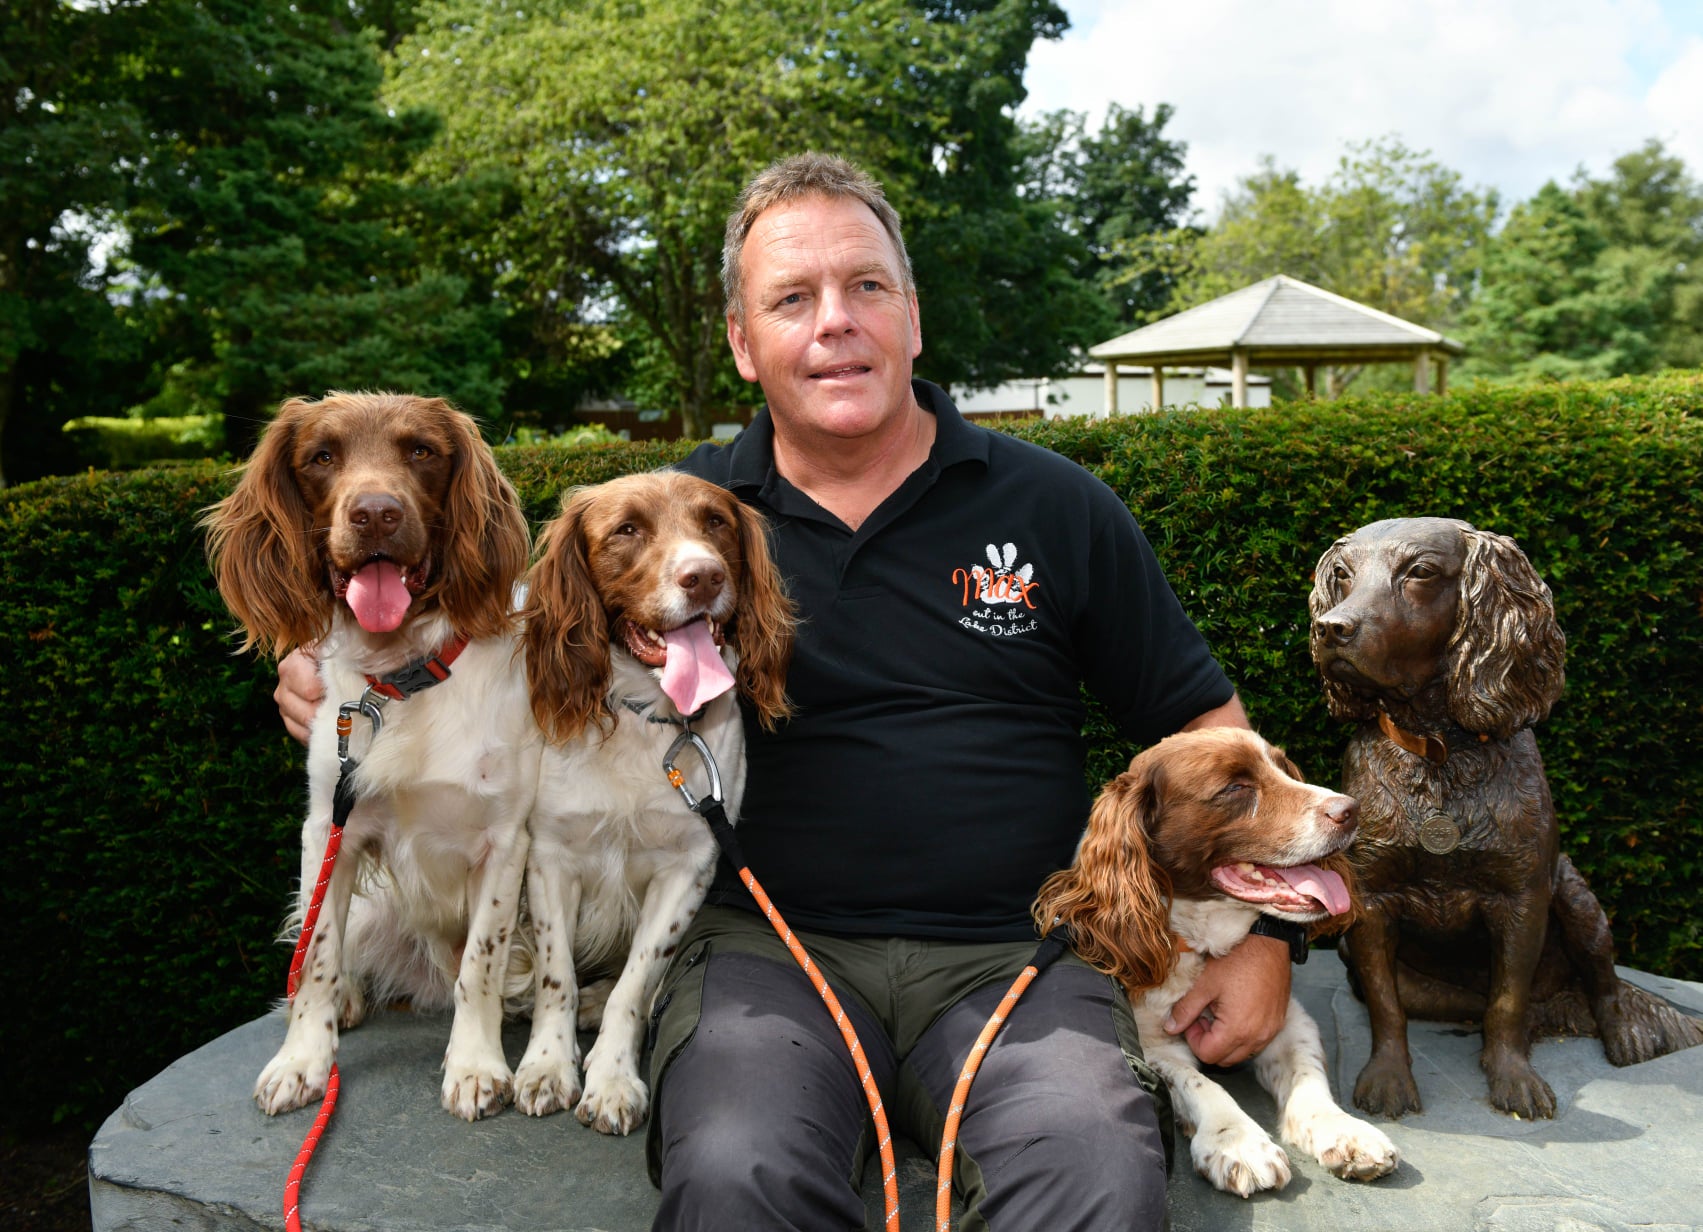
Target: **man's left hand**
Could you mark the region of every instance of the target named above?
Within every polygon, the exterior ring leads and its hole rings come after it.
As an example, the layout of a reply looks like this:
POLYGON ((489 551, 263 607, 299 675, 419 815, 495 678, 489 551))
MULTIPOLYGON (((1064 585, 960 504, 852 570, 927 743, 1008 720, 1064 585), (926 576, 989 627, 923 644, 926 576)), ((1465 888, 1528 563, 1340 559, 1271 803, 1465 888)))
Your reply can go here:
POLYGON ((1191 1050, 1204 1064, 1233 1065, 1259 1052, 1282 1027, 1288 1007, 1291 975, 1288 944, 1282 940, 1252 934, 1223 957, 1209 958, 1195 984, 1173 1007, 1163 1026, 1169 1034, 1183 1033, 1191 1050))

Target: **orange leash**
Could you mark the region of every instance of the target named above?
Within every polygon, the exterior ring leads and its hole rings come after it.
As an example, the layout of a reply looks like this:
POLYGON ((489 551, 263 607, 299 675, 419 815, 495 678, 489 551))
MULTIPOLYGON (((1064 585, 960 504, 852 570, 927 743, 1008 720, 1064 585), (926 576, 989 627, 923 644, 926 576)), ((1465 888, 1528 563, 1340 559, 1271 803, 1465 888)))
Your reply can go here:
POLYGON ((951 1198, 957 1134, 961 1116, 967 1104, 970 1088, 988 1050, 1018 1001, 1035 977, 1060 956, 1068 945, 1068 929, 1061 927, 1048 934, 1034 956, 1007 991, 970 1050, 951 1097, 938 1158, 936 1209, 936 1232, 950 1232, 951 1198))
POLYGON ((749 869, 722 804, 719 772, 706 743, 686 726, 665 756, 663 767, 670 783, 679 791, 688 806, 709 824, 720 848, 776 932, 823 1001, 840 1032, 857 1071, 875 1127, 882 1170, 886 1232, 899 1232, 899 1211, 896 1164, 883 1102, 855 1029, 826 980, 749 869), (674 761, 688 744, 697 752, 711 778, 711 794, 700 801, 692 795, 674 761))

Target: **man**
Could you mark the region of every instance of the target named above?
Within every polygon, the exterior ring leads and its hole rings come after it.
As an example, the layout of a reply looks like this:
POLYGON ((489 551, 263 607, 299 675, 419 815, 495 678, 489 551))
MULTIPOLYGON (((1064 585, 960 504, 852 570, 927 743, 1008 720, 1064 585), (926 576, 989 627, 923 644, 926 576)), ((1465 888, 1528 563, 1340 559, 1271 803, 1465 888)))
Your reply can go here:
MULTIPOLYGON (((1133 739, 1151 742, 1179 728, 1247 723, 1233 690, 1171 592, 1136 524, 1111 490, 1053 453, 966 424, 941 390, 911 377, 922 344, 919 307, 896 215, 873 180, 840 159, 808 154, 776 164, 749 183, 729 223, 724 258, 728 336, 741 376, 762 386, 768 407, 730 447, 700 447, 681 468, 723 484, 771 518, 777 559, 803 618, 789 682, 796 718, 772 735, 749 725, 749 784, 738 826, 749 865, 835 986, 867 1052, 895 1131, 937 1144, 953 1083, 975 1036, 1036 946, 1027 908, 1044 875, 1068 862, 1087 816, 1079 685, 1087 682, 1133 739)), ((862 1228, 858 1180, 870 1143, 863 1095, 836 1028, 803 976, 725 866, 656 999, 649 1159, 662 1193, 656 1228, 862 1228)), ((1069 957, 1035 981, 985 1060, 958 1135, 964 1229, 1152 1228, 1163 1222, 1166 1161, 1127 1002, 1106 978, 1069 957)), ((1172 1016, 1203 1060, 1230 1064, 1257 1050, 1279 1026, 1289 990, 1286 945, 1255 936, 1209 970, 1172 1016)), ((280 703, 294 725, 316 689, 298 661, 281 672, 280 703)))

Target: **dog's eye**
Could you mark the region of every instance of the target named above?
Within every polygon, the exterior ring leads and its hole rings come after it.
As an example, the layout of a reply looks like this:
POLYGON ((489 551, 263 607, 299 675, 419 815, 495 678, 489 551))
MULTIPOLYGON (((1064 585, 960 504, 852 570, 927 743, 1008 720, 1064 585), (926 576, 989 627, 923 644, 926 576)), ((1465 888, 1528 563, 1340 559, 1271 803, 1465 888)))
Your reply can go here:
POLYGON ((1243 793, 1250 792, 1254 789, 1251 784, 1240 781, 1232 781, 1224 786, 1218 794, 1220 798, 1232 799, 1243 793))
POLYGON ((616 527, 614 534, 617 536, 633 536, 639 534, 639 528, 635 523, 629 522, 625 522, 616 527))
POLYGON ((1333 580, 1339 583, 1346 583, 1351 579, 1351 575, 1350 571, 1345 564, 1338 563, 1333 567, 1332 574, 1333 580))
POLYGON ((422 461, 433 456, 434 452, 431 447, 423 444, 416 444, 412 450, 411 457, 416 461, 422 461))
POLYGON ((313 455, 312 462, 318 466, 328 466, 332 464, 334 460, 333 454, 327 449, 321 449, 313 455))
POLYGON ((705 525, 707 529, 714 530, 719 529, 727 525, 727 521, 724 517, 717 513, 711 513, 705 519, 705 525))

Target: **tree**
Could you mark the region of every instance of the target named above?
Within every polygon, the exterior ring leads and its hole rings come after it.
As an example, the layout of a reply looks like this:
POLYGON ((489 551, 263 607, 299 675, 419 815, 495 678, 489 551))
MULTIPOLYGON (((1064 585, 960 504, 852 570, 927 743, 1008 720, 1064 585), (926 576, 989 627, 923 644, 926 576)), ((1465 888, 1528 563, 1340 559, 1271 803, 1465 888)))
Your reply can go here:
POLYGON ((1062 10, 1037 0, 918 4, 877 0, 837 9, 794 0, 740 7, 735 21, 713 0, 654 3, 548 0, 516 6, 441 0, 421 8, 419 26, 391 58, 388 95, 397 105, 432 108, 444 117, 444 135, 416 165, 422 182, 447 183, 471 175, 500 176, 513 197, 488 238, 497 291, 566 344, 615 334, 629 355, 628 382, 679 413, 684 434, 704 435, 707 408, 748 397, 727 356, 719 268, 724 219, 746 177, 778 156, 814 148, 842 152, 880 176, 903 215, 925 305, 925 371, 946 381, 994 383, 1018 364, 1061 363, 1065 346, 1034 323, 1050 295, 1068 305, 1080 297, 1055 277, 1047 258, 1057 230, 1050 210, 1017 200, 1012 170, 1010 106, 1021 100, 1020 73, 1033 38, 1062 28, 1062 10))
POLYGON ((1455 320, 1473 289, 1481 249, 1498 209, 1494 191, 1463 188, 1458 174, 1391 138, 1353 146, 1340 160, 1332 179, 1315 190, 1305 187, 1293 171, 1279 170, 1269 158, 1226 199, 1222 212, 1194 253, 1194 268, 1179 291, 1177 308, 1202 302, 1281 272, 1417 323, 1443 328, 1455 320))
POLYGON ((153 0, 134 14, 133 39, 140 72, 134 96, 151 129, 151 149, 136 170, 129 253, 152 301, 158 351, 174 360, 180 379, 216 401, 237 444, 249 438, 282 396, 341 387, 403 387, 446 395, 474 410, 494 410, 500 396, 495 310, 472 299, 468 279, 432 265, 420 241, 432 218, 465 207, 465 196, 401 183, 400 174, 437 130, 432 116, 417 110, 386 111, 377 102, 381 71, 374 33, 351 26, 351 7, 333 0, 254 6, 238 0, 153 0))
MULTIPOLYGON (((1349 146, 1328 183, 1310 189, 1293 170, 1280 169, 1269 157, 1226 198, 1217 221, 1195 242, 1184 232, 1161 233, 1120 249, 1131 273, 1170 272, 1178 281, 1168 311, 1181 311, 1281 272, 1418 324, 1445 331, 1457 321, 1476 284, 1482 250, 1498 209, 1494 191, 1464 187, 1458 174, 1392 138, 1349 146)), ((1362 369, 1334 369, 1329 378, 1333 389, 1344 389, 1362 369)))
POLYGON ((107 293, 107 277, 91 258, 91 247, 123 204, 125 187, 119 160, 135 156, 142 138, 136 116, 123 97, 123 71, 111 42, 108 16, 99 9, 47 0, 0 0, 0 26, 6 33, 0 48, 0 488, 11 477, 33 478, 73 464, 59 426, 74 416, 115 412, 113 371, 135 364, 137 349, 107 293))
POLYGON ((1169 104, 1157 104, 1150 120, 1140 106, 1131 111, 1113 102, 1098 135, 1087 134, 1084 114, 1062 111, 1044 115, 1024 128, 1024 173, 1027 195, 1059 201, 1065 229, 1082 240, 1088 259, 1079 274, 1093 281, 1112 301, 1115 324, 1141 323, 1163 314, 1175 291, 1175 270, 1156 260, 1131 262, 1133 253, 1150 254, 1163 237, 1200 232, 1189 223, 1195 179, 1185 172, 1186 144, 1166 138, 1162 132, 1174 113, 1169 104))
POLYGON ((1521 380, 1543 377, 1597 378, 1703 363, 1703 189, 1687 174, 1683 162, 1653 142, 1616 160, 1609 176, 1598 181, 1578 172, 1569 191, 1551 181, 1514 210, 1487 250, 1481 290, 1464 317, 1463 339, 1469 347, 1466 375, 1521 380))

